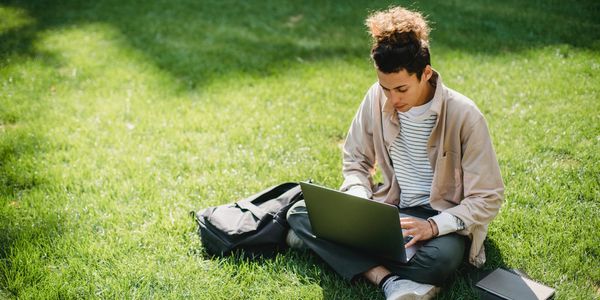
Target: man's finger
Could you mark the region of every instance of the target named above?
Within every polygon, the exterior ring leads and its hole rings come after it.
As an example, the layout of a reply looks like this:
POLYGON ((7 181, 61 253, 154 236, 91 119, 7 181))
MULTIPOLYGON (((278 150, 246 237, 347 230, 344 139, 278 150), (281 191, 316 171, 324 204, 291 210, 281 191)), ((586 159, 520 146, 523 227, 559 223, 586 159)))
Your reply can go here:
POLYGON ((413 228, 415 224, 416 223, 412 220, 402 221, 401 219, 400 225, 401 223, 401 228, 407 229, 409 228, 413 228))
POLYGON ((405 237, 409 236, 414 235, 413 232, 415 230, 409 229, 405 229, 403 230, 402 231, 403 237, 405 237))
POLYGON ((405 244, 405 248, 408 248, 415 244, 415 243, 419 241, 419 236, 414 236, 409 242, 405 244))

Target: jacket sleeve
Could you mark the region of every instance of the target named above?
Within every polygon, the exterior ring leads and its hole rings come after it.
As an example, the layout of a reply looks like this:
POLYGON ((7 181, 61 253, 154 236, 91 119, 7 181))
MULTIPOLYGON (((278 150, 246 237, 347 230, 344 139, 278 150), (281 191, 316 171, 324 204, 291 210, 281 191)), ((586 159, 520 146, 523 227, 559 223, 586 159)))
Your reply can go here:
POLYGON ((504 187, 501 176, 499 165, 493 148, 485 119, 481 116, 470 126, 461 134, 462 154, 461 166, 463 174, 463 179, 464 199, 456 206, 445 211, 459 218, 464 222, 466 233, 471 231, 472 226, 481 226, 486 227, 498 213, 504 198, 504 187))
POLYGON ((358 110, 352 122, 343 147, 343 163, 342 172, 344 177, 344 181, 340 189, 345 192, 351 188, 356 189, 357 186, 363 187, 369 199, 372 197, 372 173, 374 172, 376 157, 373 142, 373 116, 374 88, 372 87, 367 93, 358 110))

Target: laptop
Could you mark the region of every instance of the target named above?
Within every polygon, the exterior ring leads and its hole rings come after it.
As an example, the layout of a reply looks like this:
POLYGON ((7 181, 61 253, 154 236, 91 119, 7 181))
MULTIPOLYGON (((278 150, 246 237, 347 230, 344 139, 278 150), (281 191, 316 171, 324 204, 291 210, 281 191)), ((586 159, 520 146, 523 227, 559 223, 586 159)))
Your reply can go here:
POLYGON ((400 223, 400 217, 409 216, 400 214, 396 206, 351 195, 335 190, 305 182, 300 182, 313 232, 317 237, 365 251, 401 263, 407 263, 421 246, 419 242, 405 250, 405 245, 411 237, 403 238, 400 223))

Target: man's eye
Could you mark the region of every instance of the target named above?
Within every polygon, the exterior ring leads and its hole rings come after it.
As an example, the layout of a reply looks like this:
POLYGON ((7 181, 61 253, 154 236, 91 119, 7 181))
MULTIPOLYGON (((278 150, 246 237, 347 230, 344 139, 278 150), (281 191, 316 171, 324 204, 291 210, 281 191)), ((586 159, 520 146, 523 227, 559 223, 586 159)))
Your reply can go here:
POLYGON ((407 91, 407 89, 399 89, 395 91, 402 93, 403 93, 407 91))

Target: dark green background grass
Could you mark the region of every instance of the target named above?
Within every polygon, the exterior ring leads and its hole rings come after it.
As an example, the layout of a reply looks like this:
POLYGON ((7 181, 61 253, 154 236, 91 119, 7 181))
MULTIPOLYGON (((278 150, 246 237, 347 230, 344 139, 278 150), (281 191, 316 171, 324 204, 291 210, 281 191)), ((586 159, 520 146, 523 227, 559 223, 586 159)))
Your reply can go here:
MULTIPOLYGON (((269 260, 208 259, 204 255, 188 211, 231 201, 282 181, 310 179, 335 188, 342 182, 340 144, 365 91, 377 79, 368 57, 370 42, 362 22, 369 12, 392 4, 380 1, 290 1, 0 1, 0 298, 201 298, 205 299, 382 298, 378 290, 367 283, 347 284, 310 253, 289 251, 269 260)), ((489 229, 486 270, 500 266, 521 269, 534 278, 557 289, 557 299, 592 299, 600 297, 600 200, 600 5, 594 1, 428 1, 421 3, 398 2, 423 11, 432 22, 432 63, 447 85, 474 99, 487 118, 506 186, 506 202, 489 229)), ((441 299, 474 299, 469 280, 476 274, 466 264, 444 288, 441 299)))

